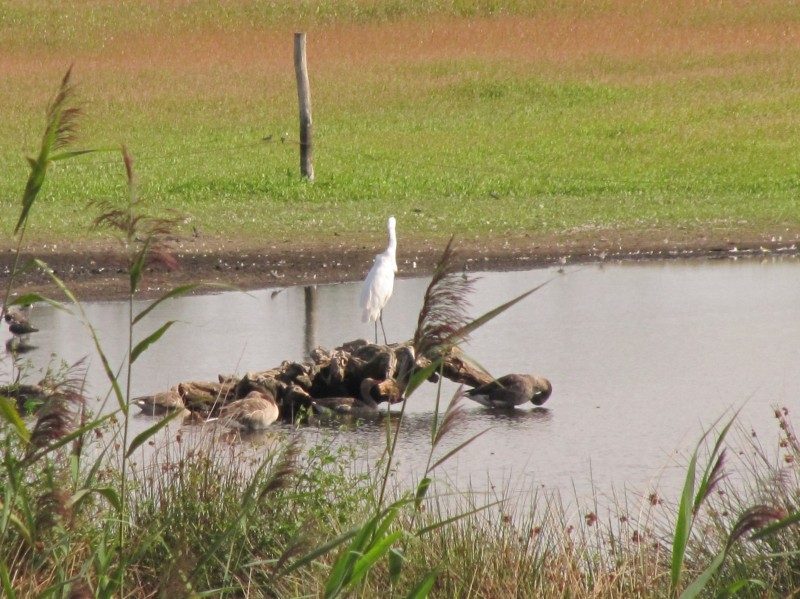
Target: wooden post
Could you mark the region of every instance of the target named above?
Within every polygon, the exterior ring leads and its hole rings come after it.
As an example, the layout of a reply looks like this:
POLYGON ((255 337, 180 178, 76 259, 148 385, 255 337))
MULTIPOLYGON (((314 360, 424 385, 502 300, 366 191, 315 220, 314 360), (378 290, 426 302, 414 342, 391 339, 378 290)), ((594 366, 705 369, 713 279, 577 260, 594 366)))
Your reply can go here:
POLYGON ((310 355, 311 351, 316 348, 316 343, 315 339, 316 333, 317 291, 316 285, 304 287, 305 321, 304 335, 305 349, 306 355, 310 355))
POLYGON ((296 32, 294 39, 294 59, 297 83, 299 106, 301 175, 310 181, 314 181, 314 174, 312 152, 312 125, 310 88, 308 76, 306 54, 306 32, 296 32))

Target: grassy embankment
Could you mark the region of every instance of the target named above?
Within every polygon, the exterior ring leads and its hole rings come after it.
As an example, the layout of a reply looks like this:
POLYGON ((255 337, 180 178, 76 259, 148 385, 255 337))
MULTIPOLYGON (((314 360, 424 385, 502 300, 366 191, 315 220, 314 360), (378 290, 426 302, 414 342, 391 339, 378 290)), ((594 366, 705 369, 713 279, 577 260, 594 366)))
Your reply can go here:
MULTIPOLYGON (((203 2, 170 4, 94 2, 71 6, 48 3, 5 3, 0 20, 0 108, 0 219, 6 232, 26 169, 21 150, 35 146, 43 98, 71 62, 89 118, 81 142, 89 148, 126 143, 135 159, 142 197, 185 212, 206 235, 255 237, 266 242, 332 236, 382 239, 385 216, 397 214, 405 237, 446 238, 455 231, 464 238, 559 234, 601 229, 695 233, 732 230, 790 236, 800 230, 797 158, 800 154, 800 100, 795 71, 800 57, 800 8, 785 3, 738 1, 722 4, 707 2, 613 2, 592 8, 571 0, 551 9, 540 3, 516 2, 506 11, 493 11, 493 4, 393 2, 312 3, 203 2), (312 187, 298 180, 297 105, 292 58, 292 32, 307 29, 315 125, 316 182, 312 187)), ((118 160, 100 154, 62 166, 45 191, 31 240, 83 238, 93 215, 85 210, 86 200, 111 197, 125 186, 118 160)))

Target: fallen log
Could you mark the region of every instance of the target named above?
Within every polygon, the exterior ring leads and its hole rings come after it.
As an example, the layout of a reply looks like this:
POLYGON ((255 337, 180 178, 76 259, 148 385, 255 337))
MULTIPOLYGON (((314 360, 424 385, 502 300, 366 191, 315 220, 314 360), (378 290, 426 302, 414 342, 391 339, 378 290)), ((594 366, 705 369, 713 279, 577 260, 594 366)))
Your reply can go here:
MULTIPOLYGON (((146 398, 137 398, 136 404, 148 413, 158 414, 170 409, 186 408, 206 418, 218 416, 221 409, 255 391, 274 397, 279 406, 281 419, 293 422, 300 414, 321 413, 363 413, 377 410, 382 403, 394 404, 402 401, 412 373, 431 364, 431 357, 416 357, 412 342, 388 345, 373 344, 359 338, 331 350, 316 348, 305 363, 284 361, 280 366, 262 371, 249 372, 240 377, 219 375, 217 382, 182 382, 171 391, 146 398), (165 397, 174 402, 168 406, 157 400, 165 397), (175 401, 175 394, 182 401, 175 401)), ((485 371, 469 363, 457 348, 451 348, 446 356, 439 356, 441 375, 455 382, 476 389, 493 383, 495 379, 485 371)), ((525 388, 535 395, 535 405, 542 403, 549 397, 552 388, 546 378, 528 377, 533 383, 525 388)), ((499 408, 500 402, 481 402, 499 408)), ((518 397, 515 404, 523 403, 527 399, 518 397)), ((433 374, 430 380, 437 381, 439 375, 433 374)))

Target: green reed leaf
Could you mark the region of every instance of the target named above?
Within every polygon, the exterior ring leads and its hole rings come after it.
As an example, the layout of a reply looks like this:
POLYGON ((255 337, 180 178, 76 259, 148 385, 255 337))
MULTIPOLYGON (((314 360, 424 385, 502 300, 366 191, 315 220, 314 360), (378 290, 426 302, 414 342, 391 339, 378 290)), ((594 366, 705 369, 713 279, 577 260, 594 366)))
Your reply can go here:
POLYGON ((438 574, 435 572, 430 572, 406 595, 406 599, 423 599, 428 596, 436 581, 438 574))
POLYGON ((164 417, 158 422, 144 431, 140 433, 131 441, 130 445, 125 453, 125 457, 128 458, 141 446, 145 443, 173 420, 180 416, 182 412, 178 410, 164 417))
POLYGON ((22 442, 27 445, 30 439, 30 432, 20 416, 16 406, 16 401, 8 397, 0 396, 0 416, 7 422, 12 425, 13 429, 22 442))
POLYGON ((405 560, 404 554, 399 549, 393 548, 388 551, 389 573, 390 581, 393 586, 397 584, 401 575, 405 560))
POLYGON ((164 324, 136 345, 131 352, 130 363, 134 363, 139 356, 151 345, 159 340, 173 324, 178 321, 172 320, 164 324))
POLYGON ((137 314, 132 323, 136 324, 162 303, 167 300, 189 294, 196 289, 202 287, 218 288, 230 291, 240 291, 239 287, 217 282, 199 282, 179 286, 172 289, 152 302, 149 306, 137 314))
POLYGON ((70 501, 73 505, 78 506, 88 497, 93 494, 97 494, 105 498, 118 512, 122 512, 122 502, 117 492, 117 490, 112 487, 95 487, 81 489, 72 496, 70 501))
POLYGON ((8 599, 16 599, 17 596, 14 590, 10 579, 9 572, 6 566, 4 561, 0 561, 0 582, 2 582, 2 587, 4 592, 4 596, 8 597, 8 599))

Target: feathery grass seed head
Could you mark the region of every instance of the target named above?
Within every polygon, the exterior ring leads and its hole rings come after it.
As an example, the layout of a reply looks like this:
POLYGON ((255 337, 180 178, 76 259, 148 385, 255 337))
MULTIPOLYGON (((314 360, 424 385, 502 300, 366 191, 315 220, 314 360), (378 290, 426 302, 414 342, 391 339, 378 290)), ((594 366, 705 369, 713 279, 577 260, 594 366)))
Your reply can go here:
POLYGON ((414 349, 417 356, 441 355, 467 339, 462 330, 468 321, 467 309, 469 305, 467 298, 476 280, 457 273, 454 262, 453 238, 451 237, 437 265, 429 286, 426 290, 414 337, 414 349))
POLYGON ((72 392, 56 393, 47 400, 40 413, 31 435, 27 458, 31 458, 36 451, 44 449, 66 437, 77 429, 80 424, 85 407, 85 397, 78 393, 72 392))

